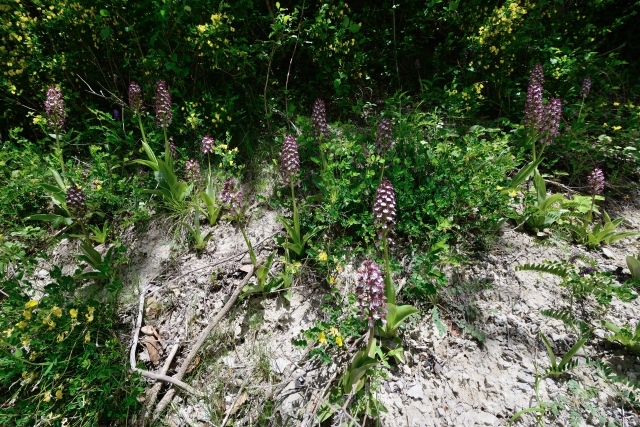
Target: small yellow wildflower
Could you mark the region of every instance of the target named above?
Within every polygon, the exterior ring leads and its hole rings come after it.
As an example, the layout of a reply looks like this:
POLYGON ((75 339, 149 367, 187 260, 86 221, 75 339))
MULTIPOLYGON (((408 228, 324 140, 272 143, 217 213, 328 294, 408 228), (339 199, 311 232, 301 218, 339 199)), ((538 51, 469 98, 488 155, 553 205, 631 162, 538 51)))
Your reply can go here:
POLYGON ((511 189, 508 194, 509 194, 510 197, 516 197, 517 194, 515 190, 513 189, 511 189))
POLYGON ((55 306, 51 309, 51 313, 57 317, 60 318, 62 315, 62 311, 59 307, 55 306))
POLYGON ((31 320, 32 314, 33 313, 29 310, 24 310, 23 315, 26 320, 31 320))
POLYGON ((70 309, 70 315, 72 319, 76 319, 78 314, 78 313, 77 309, 70 309))
POLYGON ((605 121, 605 123, 603 123, 603 127, 608 127, 608 125, 605 121))
POLYGON ((89 342, 90 340, 90 331, 86 331, 88 332, 86 333, 84 338, 84 342, 89 342))
POLYGON ((230 160, 229 163, 230 166, 234 165, 233 164, 233 160, 230 160))
POLYGON ((326 345, 327 343, 326 337, 324 332, 320 332, 318 335, 318 340, 320 344, 326 345))
POLYGON ((322 262, 326 262, 328 260, 328 256, 326 252, 325 251, 321 251, 318 256, 318 261, 322 262))
POLYGON ((28 346, 30 343, 31 339, 27 337, 28 338, 23 338, 21 341, 21 342, 23 346, 28 346))
POLYGON ((21 329, 23 329, 27 326, 27 322, 26 321, 22 321, 18 323, 17 322, 16 326, 21 329))
POLYGON ((88 307, 88 312, 85 316, 87 320, 87 322, 92 322, 94 318, 94 312, 95 308, 93 307, 88 307))
POLYGON ((329 280, 329 284, 332 285, 335 283, 335 279, 334 277, 330 277, 329 280))
POLYGON ((339 335, 339 331, 335 327, 331 327, 329 331, 330 335, 335 336, 339 335))
POLYGON ((503 190, 503 187, 501 186, 496 186, 496 189, 499 191, 503 190))
POLYGON ((62 399, 63 395, 62 388, 59 388, 56 392, 55 396, 57 400, 58 400, 62 399))
POLYGON ((618 131, 623 128, 620 126, 613 126, 612 130, 613 129, 614 131, 618 131))
POLYGON ((53 329, 56 325, 56 323, 52 320, 49 319, 47 323, 49 327, 49 329, 53 329))
POLYGON ((46 391, 44 394, 43 401, 46 402, 50 402, 52 396, 51 395, 51 391, 46 391))
POLYGON ((343 340, 341 336, 339 335, 335 337, 336 344, 340 347, 344 346, 343 345, 343 340))
POLYGON ((30 309, 37 306, 38 305, 38 301, 35 300, 31 300, 25 304, 25 308, 28 309, 30 309))
POLYGON ((613 105, 617 107, 618 106, 621 104, 618 102, 614 102, 613 105))
POLYGON ((10 337, 14 329, 15 328, 9 328, 11 329, 4 330, 2 333, 6 335, 7 338, 10 337))

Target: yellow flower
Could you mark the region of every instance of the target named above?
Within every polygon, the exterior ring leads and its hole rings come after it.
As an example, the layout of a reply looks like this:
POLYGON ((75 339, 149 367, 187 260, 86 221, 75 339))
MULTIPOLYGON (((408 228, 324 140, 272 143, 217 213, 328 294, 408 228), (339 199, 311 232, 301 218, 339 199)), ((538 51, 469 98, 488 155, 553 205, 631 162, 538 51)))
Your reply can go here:
POLYGON ((340 347, 344 346, 343 345, 343 340, 341 336, 339 335, 335 337, 336 344, 340 347))
POLYGON ((94 312, 95 308, 93 307, 88 307, 88 314, 85 315, 87 322, 92 322, 94 318, 94 312))
POLYGON ((59 388, 56 392, 55 396, 57 400, 58 400, 62 399, 63 395, 62 388, 59 388))
POLYGON ((47 325, 48 323, 49 329, 53 329, 56 325, 56 323, 52 320, 48 320, 47 325))
POLYGON ((28 346, 30 343, 31 339, 27 337, 28 338, 23 338, 21 341, 21 342, 23 346, 28 346))
POLYGON ((605 123, 603 123, 603 127, 608 127, 608 125, 605 121, 605 123))
POLYGON ((90 331, 86 331, 88 332, 86 333, 84 338, 84 342, 89 342, 90 340, 90 331))
POLYGON ((229 164, 230 166, 233 165, 233 160, 229 160, 229 164))
POLYGON ((23 329, 27 326, 27 322, 26 321, 22 321, 18 323, 17 322, 16 326, 21 329, 23 329))
POLYGON ((329 331, 329 334, 333 336, 335 336, 339 335, 339 331, 335 327, 331 327, 329 331))
POLYGON ((620 126, 613 126, 612 130, 613 129, 614 131, 618 131, 623 128, 620 126))
POLYGON ((76 319, 78 314, 78 313, 77 309, 70 309, 70 315, 72 319, 76 319))
POLYGON ((513 189, 511 189, 508 194, 509 194, 510 197, 516 197, 517 194, 515 190, 513 189))
POLYGON ((326 262, 328 260, 328 256, 326 252, 323 251, 319 253, 318 257, 318 261, 322 262, 326 262))
POLYGON ((618 106, 621 104, 618 102, 614 102, 613 105, 617 107, 618 106))
POLYGON ((38 305, 38 301, 34 300, 31 300, 25 304, 25 308, 28 309, 35 307, 38 305))
POLYGON ((62 311, 59 307, 55 306, 51 309, 51 313, 55 315, 56 317, 60 318, 62 315, 62 311))
POLYGON ((23 315, 26 320, 30 320, 32 316, 32 314, 30 310, 24 310, 23 315))
POLYGON ((334 277, 330 277, 329 280, 329 284, 332 285, 335 283, 335 279, 334 277))
POLYGON ((50 402, 51 398, 51 391, 46 391, 44 394, 43 401, 46 402, 50 402))
POLYGON ((11 329, 4 330, 2 333, 6 335, 7 338, 10 337, 14 329, 15 328, 9 328, 11 329))
POLYGON ((327 342, 326 337, 324 332, 320 332, 318 335, 318 339, 319 343, 324 345, 328 343, 327 342))
POLYGON ((503 189, 503 187, 501 186, 496 186, 496 189, 499 191, 503 189))

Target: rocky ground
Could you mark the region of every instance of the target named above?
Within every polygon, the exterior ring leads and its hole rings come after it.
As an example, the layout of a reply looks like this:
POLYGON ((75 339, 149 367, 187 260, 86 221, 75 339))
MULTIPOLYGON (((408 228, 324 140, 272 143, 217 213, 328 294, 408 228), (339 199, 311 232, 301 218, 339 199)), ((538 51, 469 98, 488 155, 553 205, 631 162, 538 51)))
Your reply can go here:
MULTIPOLYGON (((627 275, 625 256, 637 253, 637 238, 626 239, 596 252, 558 240, 539 240, 507 223, 490 249, 472 256, 469 264, 448 272, 450 289, 442 294, 438 306, 445 328, 437 328, 427 307, 403 334, 406 363, 386 368, 375 395, 387 410, 376 420, 355 416, 342 408, 332 408, 335 415, 322 425, 438 426, 507 426, 511 417, 522 409, 536 406, 536 374, 541 375, 551 362, 540 337, 540 330, 549 338, 556 354, 563 355, 578 338, 559 321, 540 315, 540 309, 569 307, 567 292, 554 276, 514 269, 519 265, 550 260, 566 261, 582 254, 596 261, 599 269, 627 275)), ((334 386, 348 359, 326 365, 307 357, 307 352, 291 343, 301 332, 326 316, 320 308, 328 286, 321 280, 303 272, 294 284, 290 302, 280 294, 239 299, 226 317, 213 331, 187 372, 186 382, 205 394, 198 399, 179 392, 159 420, 160 425, 184 426, 265 425, 310 426, 332 381, 334 386)), ((176 357, 167 367, 167 375, 173 374, 210 318, 219 311, 234 288, 249 270, 250 262, 240 232, 224 220, 213 229, 213 239, 200 255, 186 249, 179 236, 161 223, 151 224, 144 233, 130 232, 124 243, 132 251, 122 320, 133 327, 138 313, 138 297, 144 292, 144 325, 134 356, 152 371, 160 371, 175 343, 179 345, 176 357), (157 347, 143 343, 149 336, 161 339, 157 347)), ((596 328, 594 339, 575 356, 581 364, 567 375, 540 380, 538 395, 544 402, 556 402, 557 416, 547 415, 544 425, 638 425, 638 414, 621 403, 619 389, 596 375, 596 369, 585 364, 587 356, 612 363, 618 374, 636 378, 640 373, 640 360, 630 352, 605 340, 605 331, 596 328)), ((263 258, 276 247, 272 237, 282 231, 275 212, 254 205, 247 233, 263 258)), ((639 321, 638 300, 625 304, 614 298, 604 318, 633 326, 639 321)), ((345 296, 354 287, 356 261, 344 267, 335 283, 345 296)), ((617 210, 627 218, 626 228, 640 231, 640 211, 632 206, 617 210)), ((536 425, 534 416, 528 413, 513 424, 536 425)), ((54 261, 63 260, 65 250, 57 248, 54 261)), ((592 300, 580 309, 598 311, 592 300)), ((344 347, 355 352, 357 343, 347 342, 344 347)))

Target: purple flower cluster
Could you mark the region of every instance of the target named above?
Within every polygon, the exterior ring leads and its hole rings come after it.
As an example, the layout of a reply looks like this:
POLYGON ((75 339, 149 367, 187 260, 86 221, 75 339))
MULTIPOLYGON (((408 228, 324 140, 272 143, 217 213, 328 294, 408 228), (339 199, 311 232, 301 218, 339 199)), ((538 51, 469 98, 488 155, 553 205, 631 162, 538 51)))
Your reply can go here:
POLYGON ((223 204, 234 215, 239 215, 243 212, 244 202, 243 194, 242 190, 238 188, 238 184, 234 179, 229 178, 224 182, 220 197, 223 204))
POLYGON ((385 287, 382 273, 378 264, 367 259, 358 270, 359 275, 357 284, 355 290, 358 297, 357 305, 360 311, 360 315, 368 318, 369 327, 373 327, 376 320, 380 320, 384 325, 386 322, 386 306, 385 287))
POLYGON ((48 87, 45 103, 45 108, 49 127, 57 133, 64 127, 66 116, 66 111, 61 90, 57 87, 48 87))
POLYGON ((139 85, 134 81, 132 81, 129 86, 128 92, 129 102, 129 107, 133 110, 134 114, 141 114, 143 107, 143 103, 141 89, 139 85))
POLYGON ((198 180, 198 179, 200 175, 200 166, 198 162, 194 159, 190 159, 186 161, 185 166, 185 175, 187 179, 187 180, 192 181, 198 180))
POLYGON ((543 68, 541 64, 536 64, 538 65, 535 65, 530 74, 529 83, 529 85, 538 84, 541 86, 544 84, 544 72, 543 68))
POLYGON ((328 128, 326 116, 326 110, 324 102, 320 99, 317 99, 314 104, 312 112, 312 125, 316 134, 317 135, 322 134, 326 136, 328 135, 328 128))
POLYGON ((296 176, 300 170, 300 161, 297 144, 295 139, 291 134, 287 134, 284 139, 284 140, 281 152, 281 170, 283 178, 286 184, 292 184, 296 176))
POLYGON ((602 169, 596 168, 588 175, 587 180, 588 186, 589 186, 593 195, 602 194, 604 189, 605 181, 604 175, 602 169))
POLYGON ((166 129, 172 123, 171 100, 171 96, 167 88, 165 80, 159 80, 156 84, 156 102, 155 106, 156 124, 157 127, 166 129))
POLYGON ((592 83, 592 78, 588 77, 583 80, 581 87, 580 95, 583 99, 587 97, 590 91, 592 83))
POLYGON ((85 213, 86 207, 86 197, 82 189, 74 185, 67 189, 66 196, 66 202, 67 208, 72 215, 80 216, 85 213))
POLYGON ((395 194, 394 187, 388 179, 384 178, 378 188, 376 194, 373 211, 374 215, 374 226, 376 229, 379 240, 388 239, 389 243, 393 243, 390 234, 395 226, 396 211, 395 194))
POLYGON ((542 85, 535 83, 529 85, 527 92, 527 96, 525 104, 524 123, 526 127, 538 129, 543 119, 544 111, 542 100, 542 85))
POLYGON ((201 150, 203 154, 213 154, 214 152, 214 146, 215 142, 213 138, 211 136, 207 135, 203 137, 201 144, 201 150))
POLYGON ((118 109, 114 109, 112 113, 112 114, 114 121, 119 121, 120 119, 120 113, 118 109))
POLYGON ((550 145, 559 133, 559 126, 562 114, 562 104, 560 98, 551 98, 547 103, 544 110, 544 116, 543 120, 540 124, 539 130, 542 136, 543 144, 550 145))
POLYGON ((174 159, 177 159, 178 157, 178 153, 176 145, 174 144, 174 140, 173 136, 169 136, 169 145, 171 154, 174 159))
POLYGON ((542 67, 539 63, 534 68, 530 74, 529 83, 525 105, 524 122, 525 126, 536 131, 545 145, 551 144, 559 132, 559 126, 562 114, 562 104, 560 99, 556 98, 552 98, 543 106, 543 89, 544 75, 542 67))
POLYGON ((393 129, 393 125, 389 119, 385 118, 380 120, 377 129, 377 146, 379 151, 383 153, 387 151, 393 146, 394 142, 392 138, 393 129))

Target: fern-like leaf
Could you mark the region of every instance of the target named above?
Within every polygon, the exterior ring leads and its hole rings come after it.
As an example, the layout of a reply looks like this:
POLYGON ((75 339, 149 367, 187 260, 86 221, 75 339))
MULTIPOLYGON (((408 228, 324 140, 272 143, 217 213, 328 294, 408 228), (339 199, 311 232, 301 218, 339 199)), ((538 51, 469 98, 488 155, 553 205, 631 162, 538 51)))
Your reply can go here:
POLYGON ((543 273, 551 274, 559 277, 565 280, 570 273, 566 269, 559 265, 555 264, 528 264, 528 263, 516 267, 516 271, 535 271, 543 273))

